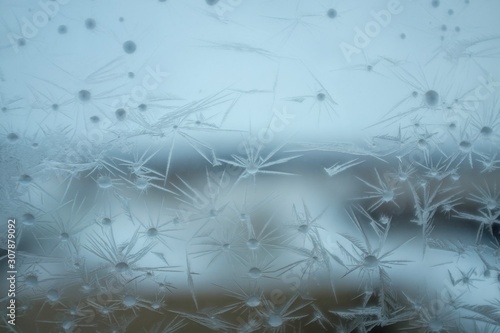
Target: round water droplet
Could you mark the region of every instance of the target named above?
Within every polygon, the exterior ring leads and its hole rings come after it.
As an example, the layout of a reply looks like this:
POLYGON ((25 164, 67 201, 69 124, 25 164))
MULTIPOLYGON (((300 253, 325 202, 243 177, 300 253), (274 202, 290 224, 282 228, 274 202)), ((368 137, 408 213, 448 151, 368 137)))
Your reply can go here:
POLYGON ((388 202, 393 200, 394 198, 394 192, 391 190, 384 190, 382 194, 382 199, 384 202, 388 202))
POLYGON ((493 129, 492 128, 488 126, 485 126, 481 128, 480 133, 484 136, 488 137, 489 136, 493 133, 493 129))
POLYGON ((255 175, 258 171, 259 170, 257 165, 253 163, 251 164, 247 167, 246 172, 251 175, 255 175))
POLYGON ((149 183, 147 179, 143 178, 137 178, 135 184, 137 188, 137 189, 142 190, 146 190, 149 185, 149 183))
POLYGON ((298 231, 304 234, 308 233, 309 229, 309 225, 305 224, 303 224, 298 227, 298 231))
POLYGON ((247 247, 251 250, 257 250, 259 248, 260 244, 258 240, 254 238, 252 238, 247 241, 247 247))
POLYGON ((281 316, 277 314, 271 314, 268 318, 267 323, 268 321, 269 326, 274 327, 279 327, 283 324, 283 320, 281 316))
POLYGON ((29 213, 25 213, 24 215, 23 213, 21 220, 22 224, 26 226, 30 226, 34 225, 35 221, 35 218, 33 214, 29 213))
POLYGON ((121 108, 120 108, 115 111, 115 115, 117 119, 117 120, 122 121, 126 119, 126 113, 125 109, 121 108))
POLYGON ((471 151, 472 146, 471 142, 467 141, 468 140, 464 140, 459 143, 459 147, 462 152, 467 153, 471 151))
POLYGON ((442 328, 443 330, 443 325, 441 321, 437 318, 432 318, 429 323, 428 328, 429 328, 431 332, 441 332, 442 328))
POLYGON ((83 284, 81 287, 81 291, 86 294, 90 293, 92 290, 92 286, 88 284, 83 284))
POLYGON ((15 133, 10 133, 8 134, 7 135, 7 140, 9 143, 13 143, 17 141, 19 138, 19 136, 15 133))
POLYGON ((96 21, 94 19, 90 18, 89 18, 87 19, 86 19, 84 24, 87 29, 92 30, 96 27, 96 21))
POLYGON ((120 262, 115 265, 115 269, 118 273, 122 273, 129 270, 129 265, 127 263, 123 262, 120 262))
POLYGON ((417 143, 418 148, 423 150, 426 149, 427 149, 428 144, 426 140, 424 139, 419 139, 417 143))
POLYGON ((429 107, 434 107, 438 105, 439 101, 439 95, 436 91, 432 90, 430 90, 426 92, 424 96, 426 105, 429 107))
POLYGON ((66 34, 68 30, 67 28, 68 27, 64 25, 60 25, 58 28, 58 33, 61 34, 66 34))
POLYGON ((59 300, 60 296, 58 291, 54 289, 49 289, 47 293, 47 299, 52 302, 57 302, 59 300))
POLYGON ((134 54, 137 48, 136 42, 130 40, 123 43, 123 48, 124 52, 128 54, 134 54))
POLYGON ((112 182, 110 177, 106 176, 100 176, 97 180, 97 182, 98 186, 102 189, 106 189, 112 187, 112 182))
POLYGON ((258 307, 261 303, 259 297, 255 296, 251 296, 247 299, 246 304, 247 306, 252 307, 258 307))
POLYGON ((372 255, 369 255, 364 258, 364 263, 366 267, 371 268, 376 268, 378 265, 378 260, 376 256, 372 255))
POLYGON ((147 230, 147 233, 148 237, 156 237, 158 234, 158 230, 156 228, 152 227, 147 230))
POLYGON ((38 284, 38 277, 35 275, 29 275, 25 278, 25 282, 29 287, 33 288, 37 286, 38 284))
POLYGON ((132 307, 136 306, 137 302, 137 300, 135 296, 131 295, 125 295, 123 299, 123 304, 127 307, 132 307))
POLYGON ((261 270, 255 267, 253 267, 248 271, 248 275, 252 278, 256 279, 261 277, 262 275, 262 274, 261 270))
POLYGON ((32 178, 32 177, 26 174, 24 174, 20 176, 18 180, 20 184, 25 185, 27 185, 31 183, 33 179, 32 178))
POLYGON ((110 218, 106 217, 104 218, 102 218, 101 223, 102 225, 109 226, 111 225, 112 221, 110 218))
POLYGON ((73 326, 73 322, 70 320, 64 320, 61 326, 62 326, 62 327, 65 331, 70 330, 73 326))
POLYGON ((486 205, 487 209, 489 210, 493 210, 497 208, 498 206, 498 202, 495 200, 490 198, 490 199, 487 200, 486 205))
POLYGON ((91 97, 91 95, 90 91, 86 90, 80 90, 78 93, 78 97, 81 102, 86 102, 90 101, 91 97))
POLYGON ((327 16, 331 19, 332 19, 336 18, 338 14, 336 10, 333 8, 329 8, 327 12, 327 16))

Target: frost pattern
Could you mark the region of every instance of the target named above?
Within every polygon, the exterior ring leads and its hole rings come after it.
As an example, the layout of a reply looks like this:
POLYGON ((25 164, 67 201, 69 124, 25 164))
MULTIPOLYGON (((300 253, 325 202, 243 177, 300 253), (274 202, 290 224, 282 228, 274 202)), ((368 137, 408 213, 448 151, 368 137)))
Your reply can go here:
MULTIPOLYGON (((499 5, 494 1, 319 1, 292 0, 82 1, 0 2, 1 29, 0 56, 0 210, 2 222, 2 285, 7 286, 7 219, 16 218, 16 326, 3 314, 0 328, 10 332, 148 332, 163 333, 205 331, 228 332, 500 332, 500 65, 499 5)), ((0 303, 5 310, 10 298, 2 293, 0 303)))

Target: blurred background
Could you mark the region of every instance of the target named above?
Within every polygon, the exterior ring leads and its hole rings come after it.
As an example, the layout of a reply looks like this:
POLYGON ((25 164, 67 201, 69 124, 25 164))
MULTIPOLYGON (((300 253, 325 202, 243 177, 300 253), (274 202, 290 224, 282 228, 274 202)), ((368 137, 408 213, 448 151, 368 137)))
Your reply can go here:
POLYGON ((377 1, 296 0, 80 1, 72 0, 0 1, 0 6, 0 189, 2 290, 13 289, 7 277, 15 275, 15 295, 3 292, 0 299, 4 309, 15 299, 15 326, 10 309, 2 317, 2 328, 9 332, 396 332, 497 332, 500 325, 500 192, 498 188, 500 128, 499 72, 500 42, 499 4, 492 0, 464 1, 377 1))

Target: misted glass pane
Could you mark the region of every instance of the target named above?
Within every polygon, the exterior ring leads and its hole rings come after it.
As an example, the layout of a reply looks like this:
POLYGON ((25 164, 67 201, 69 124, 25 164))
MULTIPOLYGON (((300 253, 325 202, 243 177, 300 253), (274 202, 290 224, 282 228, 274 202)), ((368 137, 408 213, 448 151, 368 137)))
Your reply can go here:
POLYGON ((500 19, 500 2, 493 0, 131 0, 0 0, 0 157, 1 281, 2 332, 143 332, 162 333, 185 332, 459 332, 500 333, 500 19))

